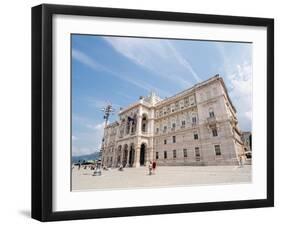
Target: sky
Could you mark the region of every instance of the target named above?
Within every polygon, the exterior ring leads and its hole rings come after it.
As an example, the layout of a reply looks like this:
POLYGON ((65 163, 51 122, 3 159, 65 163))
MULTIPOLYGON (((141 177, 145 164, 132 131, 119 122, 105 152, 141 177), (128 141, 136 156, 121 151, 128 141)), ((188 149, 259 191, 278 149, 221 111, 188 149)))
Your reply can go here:
POLYGON ((71 59, 72 71, 72 155, 76 156, 89 154, 99 151, 102 138, 104 125, 102 108, 110 102, 116 111, 110 118, 110 122, 117 120, 120 107, 124 107, 138 100, 140 96, 146 96, 152 91, 156 92, 161 98, 169 97, 217 74, 223 77, 231 99, 237 111, 238 120, 240 129, 244 131, 251 131, 252 121, 252 43, 225 42, 190 40, 160 39, 125 37, 82 35, 73 34, 71 38, 72 55, 71 59))

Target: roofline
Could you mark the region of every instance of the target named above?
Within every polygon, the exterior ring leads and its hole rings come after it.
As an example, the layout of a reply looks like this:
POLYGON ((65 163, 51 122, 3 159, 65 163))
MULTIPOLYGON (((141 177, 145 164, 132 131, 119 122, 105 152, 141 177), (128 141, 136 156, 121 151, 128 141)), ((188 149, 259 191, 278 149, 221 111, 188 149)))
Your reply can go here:
POLYGON ((235 113, 237 113, 237 111, 232 102, 229 96, 226 86, 222 77, 221 78, 219 74, 217 74, 209 78, 208 79, 196 84, 191 87, 180 92, 170 97, 164 99, 160 101, 153 106, 148 106, 143 103, 144 102, 139 101, 135 102, 119 112, 118 115, 122 114, 139 105, 142 105, 146 107, 157 107, 160 105, 170 101, 190 92, 203 86, 211 82, 216 81, 220 81, 223 87, 226 94, 226 96, 231 106, 235 113))
POLYGON ((225 91, 227 98, 230 103, 230 104, 233 109, 236 114, 237 112, 237 111, 232 102, 229 96, 227 88, 222 77, 219 77, 220 80, 225 91))
POLYGON ((166 102, 168 102, 189 92, 191 92, 191 91, 201 87, 202 86, 203 86, 209 83, 210 82, 214 81, 218 78, 220 78, 219 75, 220 74, 217 74, 209 78, 208 79, 194 85, 193 86, 178 93, 159 102, 154 106, 157 107, 157 106, 162 104, 166 102))
POLYGON ((149 106, 142 102, 141 100, 144 100, 142 99, 138 101, 133 103, 120 111, 119 111, 118 115, 122 114, 137 106, 141 105, 147 107, 147 108, 151 108, 153 106, 149 106))

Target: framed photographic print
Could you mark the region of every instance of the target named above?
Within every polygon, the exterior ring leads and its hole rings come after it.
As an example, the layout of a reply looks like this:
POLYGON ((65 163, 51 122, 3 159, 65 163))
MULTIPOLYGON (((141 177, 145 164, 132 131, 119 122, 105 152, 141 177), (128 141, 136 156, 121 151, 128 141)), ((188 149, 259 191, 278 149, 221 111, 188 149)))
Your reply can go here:
POLYGON ((245 208, 268 207, 274 206, 274 19, 152 11, 43 4, 32 8, 32 217, 41 221, 112 217, 245 208))

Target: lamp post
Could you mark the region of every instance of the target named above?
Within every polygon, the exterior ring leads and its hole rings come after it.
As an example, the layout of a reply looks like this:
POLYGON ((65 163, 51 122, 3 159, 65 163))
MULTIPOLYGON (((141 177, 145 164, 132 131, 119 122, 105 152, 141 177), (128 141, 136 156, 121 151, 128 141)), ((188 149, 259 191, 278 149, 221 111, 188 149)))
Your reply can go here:
MULTIPOLYGON (((101 148, 99 154, 99 158, 96 164, 95 170, 94 171, 93 176, 101 176, 101 168, 102 162, 101 157, 102 159, 102 153, 104 150, 104 133, 103 134, 102 143, 101 148)), ((115 110, 113 108, 110 102, 109 104, 100 110, 104 112, 104 116, 103 117, 105 121, 104 126, 104 131, 107 125, 109 118, 110 114, 113 114, 115 110)))

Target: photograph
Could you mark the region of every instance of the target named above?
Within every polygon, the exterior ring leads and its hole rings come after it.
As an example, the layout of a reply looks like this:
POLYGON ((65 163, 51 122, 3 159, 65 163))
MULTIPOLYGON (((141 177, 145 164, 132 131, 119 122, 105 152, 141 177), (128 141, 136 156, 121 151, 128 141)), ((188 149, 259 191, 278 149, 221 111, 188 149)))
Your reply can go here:
POLYGON ((92 7, 88 6, 43 4, 32 7, 32 181, 31 216, 40 221, 54 221, 151 215, 269 207, 274 206, 274 18, 199 13, 123 8, 92 7))
POLYGON ((189 39, 102 35, 72 33, 70 37, 71 95, 71 162, 70 171, 71 177, 70 190, 74 192, 92 190, 111 190, 178 187, 247 184, 252 184, 252 101, 253 71, 252 67, 253 55, 253 42, 189 39))

